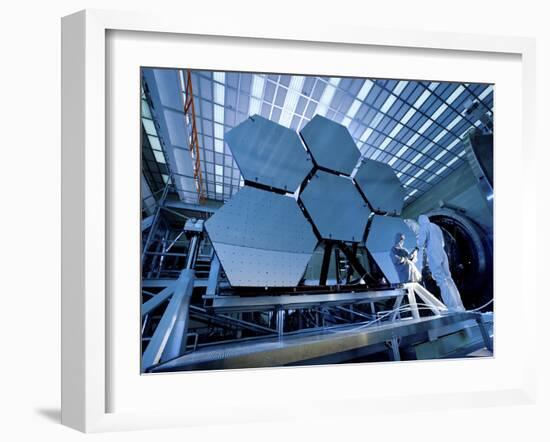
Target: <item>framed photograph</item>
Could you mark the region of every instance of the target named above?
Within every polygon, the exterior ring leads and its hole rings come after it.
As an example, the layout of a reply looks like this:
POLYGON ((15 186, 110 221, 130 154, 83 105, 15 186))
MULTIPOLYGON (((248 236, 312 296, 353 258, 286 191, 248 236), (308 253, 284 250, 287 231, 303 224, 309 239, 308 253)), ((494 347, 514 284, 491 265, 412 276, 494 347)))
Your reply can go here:
POLYGON ((86 432, 319 416, 388 412, 411 407, 429 409, 533 402, 535 384, 532 351, 535 324, 520 317, 536 304, 534 280, 526 276, 528 246, 509 252, 510 231, 520 235, 522 244, 533 244, 534 205, 528 192, 532 177, 523 176, 523 186, 508 178, 534 159, 531 104, 534 96, 534 43, 529 39, 333 28, 329 35, 315 28, 292 29, 211 24, 200 20, 182 25, 168 17, 86 10, 63 19, 63 133, 62 423, 86 432), (349 388, 319 388, 319 382, 334 386, 344 378, 349 388), (505 277, 512 273, 519 282, 512 288, 505 277), (517 320, 526 324, 518 333, 517 320))

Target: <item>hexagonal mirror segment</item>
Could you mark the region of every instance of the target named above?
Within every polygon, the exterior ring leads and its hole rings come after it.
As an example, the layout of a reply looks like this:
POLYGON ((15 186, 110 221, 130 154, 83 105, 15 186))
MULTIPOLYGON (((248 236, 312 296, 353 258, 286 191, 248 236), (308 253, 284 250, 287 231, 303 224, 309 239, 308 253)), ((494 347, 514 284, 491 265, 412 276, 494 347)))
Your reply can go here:
POLYGON ((310 224, 306 219, 296 201, 293 197, 251 187, 244 186, 209 219, 205 222, 205 228, 231 286, 265 287, 293 287, 299 283, 317 243, 317 239, 310 224))
POLYGON ((403 207, 405 193, 399 180, 392 167, 387 164, 369 159, 365 159, 358 169, 354 178, 357 184, 367 199, 374 211, 397 215, 400 215, 403 207))
POLYGON ((300 200, 306 209, 317 229, 323 239, 356 242, 362 241, 368 218, 371 212, 366 203, 359 193, 352 180, 346 177, 323 171, 317 171, 300 195, 300 200))
POLYGON ((312 155, 316 163, 321 167, 343 174, 350 175, 355 167, 360 157, 360 153, 353 139, 345 126, 338 124, 327 118, 316 114, 303 128, 300 133, 309 151, 312 155))
POLYGON ((392 258, 395 253, 391 250, 397 242, 397 236, 401 234, 405 236, 403 248, 411 254, 417 243, 415 234, 400 217, 374 215, 371 222, 367 235, 366 244, 367 249, 385 276, 389 283, 394 284, 408 282, 401 272, 401 269, 397 269, 392 258))
POLYGON ((247 181, 262 184, 272 188, 290 192, 294 192, 312 169, 313 163, 299 137, 296 132, 262 117, 258 115, 254 115, 229 131, 225 136, 226 141, 233 155, 243 177, 247 181))

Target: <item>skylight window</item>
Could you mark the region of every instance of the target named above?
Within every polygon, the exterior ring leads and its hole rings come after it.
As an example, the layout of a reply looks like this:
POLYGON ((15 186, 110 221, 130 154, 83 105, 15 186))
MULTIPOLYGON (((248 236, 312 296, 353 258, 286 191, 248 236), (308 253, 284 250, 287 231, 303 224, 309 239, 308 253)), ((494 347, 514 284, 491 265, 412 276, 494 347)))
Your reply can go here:
POLYGON ((214 82, 214 102, 222 106, 224 106, 225 100, 225 88, 223 84, 218 83, 214 82))
POLYGON ((346 115, 350 120, 355 117, 355 116, 361 105, 361 101, 357 100, 359 99, 354 99, 346 115))
POLYGON ((166 162, 163 152, 157 151, 158 150, 153 150, 153 153, 156 160, 159 163, 165 164, 166 162))
POLYGON ((265 83, 265 77, 260 75, 254 75, 253 78, 252 83, 252 87, 251 96, 257 98, 261 99, 263 96, 264 89, 265 83))
POLYGON ((360 138, 361 143, 362 142, 366 142, 366 141, 369 137, 372 134, 373 130, 372 128, 367 128, 360 138))
POLYGON ((340 78, 331 78, 326 86, 320 99, 317 108, 316 113, 323 116, 327 114, 328 109, 336 91, 336 87, 340 84, 340 78))
POLYGON ((431 94, 431 90, 427 89, 420 95, 413 105, 413 107, 417 109, 421 107, 422 105, 427 99, 431 94))
POLYGON ((390 132, 389 137, 394 138, 400 131, 403 127, 403 125, 399 123, 393 128, 394 129, 390 132))
POLYGON ((418 133, 422 134, 423 133, 431 126, 433 122, 432 120, 429 120, 425 122, 419 130, 418 128, 418 133))
POLYGON ((214 142, 214 146, 215 152, 219 153, 223 153, 224 151, 224 143, 223 141, 219 139, 215 139, 214 142))
POLYGON ((249 115, 254 115, 260 113, 262 101, 261 100, 263 96, 265 84, 265 76, 259 75, 254 75, 252 81, 252 87, 250 100, 249 107, 249 115))
POLYGON ((215 123, 217 124, 214 124, 214 130, 215 138, 217 138, 223 140, 224 136, 224 130, 223 125, 219 124, 215 123))
POLYGON ((435 145, 433 144, 435 143, 431 142, 429 144, 425 146, 422 150, 422 153, 426 153, 435 145))
POLYGON ((223 124, 224 122, 224 107, 223 107, 220 105, 214 105, 214 121, 217 123, 223 124))
POLYGON ((357 95, 357 100, 364 101, 374 84, 372 81, 367 79, 364 83, 362 87, 357 95))
POLYGON ((221 177, 222 175, 223 177, 223 166, 218 164, 216 164, 215 167, 215 174, 221 177))
POLYGON ((442 151, 437 155, 436 155, 435 159, 438 160, 446 154, 447 152, 448 151, 444 150, 442 151))
POLYGON ((425 170, 422 170, 422 169, 418 171, 414 176, 414 178, 418 178, 423 174, 425 173, 425 170))
POLYGON ((396 156, 400 157, 408 148, 408 146, 404 145, 398 152, 396 155, 396 156))
POLYGON ((462 85, 459 85, 455 90, 446 100, 446 103, 450 105, 451 104, 456 100, 465 89, 462 85))
POLYGON ((457 162, 459 158, 458 157, 454 157, 454 158, 450 160, 447 164, 447 166, 451 166, 452 165, 456 162, 457 162))
POLYGON ((405 88, 408 84, 408 81, 399 81, 399 82, 394 89, 393 92, 396 95, 400 95, 401 93, 405 88))
POLYGON ((148 103, 146 100, 142 100, 142 116, 146 118, 152 119, 152 117, 148 103))
POLYGON ((152 135, 156 136, 157 134, 156 128, 152 120, 142 118, 142 120, 145 130, 148 135, 152 135))
POLYGON ((438 117, 448 108, 447 104, 443 103, 432 115, 431 117, 433 120, 437 120, 438 117))
POLYGON ((371 128, 375 129, 378 125, 382 119, 384 115, 380 112, 376 114, 376 115, 371 122, 370 125, 371 128))
POLYGON ((490 85, 480 94, 478 98, 479 100, 483 100, 485 98, 492 92, 494 86, 490 85))
POLYGON ((390 109, 393 104, 397 99, 397 97, 393 95, 390 95, 386 100, 380 109, 380 112, 385 113, 390 109))
POLYGON ((160 139, 156 137, 151 135, 148 135, 148 139, 150 144, 152 148, 153 149, 157 150, 161 150, 161 145, 159 140, 160 139))
POLYGON ((407 141, 407 145, 410 146, 412 146, 417 140, 420 136, 418 133, 416 133, 407 141))
POLYGON ((379 147, 379 149, 384 150, 390 143, 392 141, 391 138, 386 138, 381 144, 379 147))
POLYGON ((286 126, 284 127, 289 127, 293 117, 296 111, 296 107, 298 103, 300 96, 305 80, 305 76, 292 76, 283 106, 283 110, 279 122, 280 124, 286 126))
POLYGON ((434 143, 436 143, 445 136, 446 132, 446 130, 442 130, 433 140, 434 143))
POLYGON ((249 110, 249 114, 250 116, 255 115, 260 113, 262 101, 259 99, 255 98, 251 98, 250 101, 249 110))
POLYGON ((454 146, 458 144, 460 140, 459 139, 455 139, 454 141, 447 146, 447 150, 451 150, 454 146))
POLYGON ((459 115, 445 128, 449 131, 460 122, 463 118, 463 116, 461 115, 459 115))

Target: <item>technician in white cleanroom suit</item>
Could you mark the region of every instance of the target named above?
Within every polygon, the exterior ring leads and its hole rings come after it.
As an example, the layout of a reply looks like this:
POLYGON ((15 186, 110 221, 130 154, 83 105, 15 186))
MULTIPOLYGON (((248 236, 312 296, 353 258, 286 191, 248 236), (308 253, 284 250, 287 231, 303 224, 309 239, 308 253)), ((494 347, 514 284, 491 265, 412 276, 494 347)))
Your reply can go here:
POLYGON ((410 252, 404 247, 405 235, 401 233, 397 233, 395 238, 394 245, 390 251, 391 259, 401 282, 405 283, 408 282, 419 282, 421 279, 421 274, 417 269, 415 263, 417 259, 417 251, 416 249, 410 252))
POLYGON ((422 263, 424 249, 427 256, 427 261, 431 272, 441 292, 441 296, 445 304, 450 311, 463 311, 465 310, 458 290, 452 278, 449 267, 448 258, 444 249, 445 245, 443 235, 441 229, 436 225, 430 222, 428 216, 422 215, 418 218, 420 228, 418 235, 419 262, 422 263))

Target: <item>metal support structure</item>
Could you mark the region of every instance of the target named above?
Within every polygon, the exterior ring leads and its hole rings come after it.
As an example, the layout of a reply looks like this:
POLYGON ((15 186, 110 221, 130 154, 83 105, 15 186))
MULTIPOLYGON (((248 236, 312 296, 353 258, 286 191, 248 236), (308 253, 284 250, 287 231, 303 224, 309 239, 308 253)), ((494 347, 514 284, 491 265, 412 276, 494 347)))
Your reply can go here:
POLYGON ((142 371, 146 371, 150 367, 160 362, 175 357, 179 356, 183 339, 183 335, 186 331, 187 323, 189 302, 191 297, 193 288, 194 272, 193 270, 186 269, 181 272, 180 276, 173 289, 170 301, 144 353, 142 357, 142 371), (170 339, 174 334, 179 334, 179 339, 170 339))
POLYGON ((389 290, 356 292, 339 292, 316 294, 294 294, 271 296, 262 296, 258 294, 255 296, 214 296, 210 298, 206 297, 204 298, 212 301, 211 307, 217 312, 225 312, 268 311, 279 308, 290 309, 312 308, 321 305, 339 305, 362 304, 373 302, 377 302, 395 298, 403 295, 403 289, 393 289, 389 290))
POLYGON ((182 271, 189 275, 186 284, 181 286, 181 290, 177 290, 172 297, 171 304, 174 299, 178 305, 175 309, 176 314, 170 313, 170 303, 167 308, 167 312, 163 313, 163 320, 167 313, 170 320, 174 316, 173 326, 171 332, 167 334, 168 340, 160 358, 161 363, 179 356, 185 352, 187 340, 187 330, 189 322, 189 307, 193 289, 194 270, 188 269, 182 271))
POLYGON ((142 371, 146 371, 150 367, 160 362, 164 362, 179 356, 185 352, 187 340, 187 330, 189 322, 189 308, 194 286, 195 274, 194 268, 202 236, 202 223, 189 222, 189 228, 194 229, 189 232, 190 242, 186 264, 177 281, 172 285, 166 288, 157 295, 142 305, 142 315, 148 313, 167 299, 171 298, 165 310, 159 323, 156 328, 142 357, 142 371))
POLYGON ((359 261, 355 253, 347 246, 343 243, 339 243, 338 247, 344 254, 350 264, 355 270, 363 280, 367 280, 370 282, 375 282, 367 271, 359 261))
POLYGON ((277 312, 277 329, 278 339, 281 340, 283 339, 284 331, 284 326, 285 310, 280 308, 277 312))
POLYGON ((199 204, 202 204, 206 198, 202 178, 201 164, 199 144, 199 140, 196 121, 196 114, 195 110, 192 79, 191 70, 188 69, 182 72, 183 77, 182 86, 184 97, 184 106, 183 104, 184 113, 187 118, 186 121, 184 117, 184 123, 190 125, 190 137, 189 148, 191 156, 194 161, 193 169, 195 184, 199 200, 199 204))
POLYGON ((383 324, 376 324, 370 327, 359 327, 348 324, 331 327, 324 330, 318 328, 306 333, 287 333, 282 341, 276 336, 244 342, 235 342, 213 347, 198 348, 195 353, 182 356, 152 369, 153 372, 164 372, 197 369, 244 368, 298 365, 310 364, 315 360, 322 362, 328 357, 333 357, 348 352, 347 358, 353 357, 359 352, 378 352, 389 348, 385 345, 391 341, 391 353, 395 361, 401 359, 400 349, 417 343, 427 337, 429 330, 438 329, 463 323, 480 317, 478 313, 464 312, 451 315, 443 315, 404 320, 391 325, 383 324), (306 346, 308 350, 307 356, 303 354, 306 346))
POLYGON ((221 267, 220 262, 216 254, 214 252, 211 262, 210 269, 207 286, 206 292, 206 296, 215 295, 217 292, 218 283, 221 271, 221 267))
POLYGON ((200 241, 200 237, 198 235, 194 235, 191 239, 189 244, 187 257, 186 264, 186 269, 191 269, 195 267, 196 260, 198 253, 200 241))
POLYGON ((392 357, 393 361, 399 361, 401 360, 399 348, 399 343, 398 339, 395 335, 390 342, 392 353, 392 357))
POLYGON ((394 305, 393 306, 394 313, 392 315, 391 320, 394 321, 399 317, 400 318, 400 309, 404 296, 398 296, 395 301, 394 305))
POLYGON ((166 184, 160 199, 157 204, 153 220, 152 220, 146 240, 143 246, 141 260, 142 269, 145 259, 146 253, 153 238, 156 233, 157 228, 160 216, 161 209, 167 196, 170 184, 170 180, 168 180, 167 184, 166 184))
POLYGON ((492 352, 494 351, 493 346, 493 342, 488 332, 484 321, 483 316, 480 312, 476 317, 476 321, 478 325, 484 342, 487 349, 492 352))
POLYGON ((326 285, 329 267, 330 267, 330 259, 332 252, 333 247, 333 243, 327 240, 324 245, 324 250, 322 263, 320 275, 319 280, 319 285, 323 286, 326 285))
POLYGON ((414 319, 419 319, 420 317, 418 308, 416 300, 416 295, 413 288, 411 287, 410 287, 406 289, 408 299, 411 310, 412 315, 414 319))
POLYGON ((210 314, 203 308, 191 305, 190 310, 194 316, 200 319, 211 321, 226 327, 241 327, 255 332, 272 334, 276 333, 276 330, 266 327, 250 322, 228 316, 223 314, 215 315, 210 314))
POLYGON ((340 260, 340 256, 339 249, 335 248, 334 250, 334 254, 335 270, 337 284, 341 284, 341 277, 340 260))
POLYGON ((443 312, 448 311, 447 307, 425 288, 421 285, 417 283, 408 283, 404 285, 404 286, 407 291, 411 291, 420 297, 425 304, 428 305, 434 314, 439 315, 443 312))

